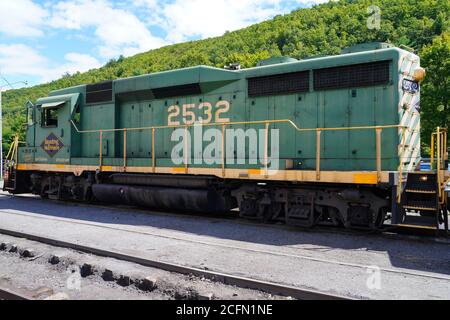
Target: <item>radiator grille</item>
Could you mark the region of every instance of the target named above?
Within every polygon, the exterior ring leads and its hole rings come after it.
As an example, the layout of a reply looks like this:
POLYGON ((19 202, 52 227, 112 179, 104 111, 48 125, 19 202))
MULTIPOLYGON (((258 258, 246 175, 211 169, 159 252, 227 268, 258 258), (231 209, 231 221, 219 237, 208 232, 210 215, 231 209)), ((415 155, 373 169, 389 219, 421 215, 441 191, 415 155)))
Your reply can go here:
POLYGON ((116 94, 116 99, 118 99, 122 101, 129 101, 150 100, 154 99, 154 96, 152 90, 148 89, 145 90, 129 91, 116 94))
POLYGON ((309 91, 309 71, 303 71, 301 72, 288 73, 284 74, 267 76, 250 78, 248 80, 248 96, 253 97, 284 94, 289 93, 304 92, 309 91))
POLYGON ((195 83, 193 84, 182 85, 176 86, 159 88, 155 89, 152 89, 153 94, 156 99, 158 99, 182 96, 196 95, 201 93, 201 89, 199 83, 195 83))
POLYGON ((87 85, 86 88, 86 104, 89 104, 105 102, 111 102, 113 99, 112 81, 107 81, 109 82, 104 82, 95 84, 87 85))
POLYGON ((345 66, 314 70, 314 90, 338 89, 343 88, 359 87, 386 84, 389 82, 389 61, 381 61, 379 62, 365 63, 345 66))

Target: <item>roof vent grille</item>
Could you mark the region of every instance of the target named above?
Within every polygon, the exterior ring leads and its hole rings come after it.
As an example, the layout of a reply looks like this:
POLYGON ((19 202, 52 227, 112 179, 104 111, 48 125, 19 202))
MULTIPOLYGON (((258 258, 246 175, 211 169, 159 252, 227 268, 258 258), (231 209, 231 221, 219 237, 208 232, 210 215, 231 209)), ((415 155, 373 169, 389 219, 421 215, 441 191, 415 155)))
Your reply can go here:
POLYGON ((378 62, 350 65, 345 66, 321 69, 314 70, 314 90, 318 90, 337 89, 370 86, 386 84, 390 82, 389 71, 389 61, 378 61, 378 62))
POLYGON ((305 92, 309 91, 309 71, 301 71, 303 72, 298 72, 267 76, 251 78, 248 79, 248 96, 251 97, 275 95, 285 94, 292 93, 305 92))
POLYGON ((156 99, 168 98, 173 97, 184 96, 197 95, 202 93, 201 88, 199 83, 192 83, 194 84, 179 85, 175 86, 158 88, 152 89, 152 91, 156 99))
POLYGON ((106 81, 108 82, 104 82, 95 84, 87 85, 86 88, 86 104, 90 104, 107 102, 111 102, 113 99, 112 81, 106 81))

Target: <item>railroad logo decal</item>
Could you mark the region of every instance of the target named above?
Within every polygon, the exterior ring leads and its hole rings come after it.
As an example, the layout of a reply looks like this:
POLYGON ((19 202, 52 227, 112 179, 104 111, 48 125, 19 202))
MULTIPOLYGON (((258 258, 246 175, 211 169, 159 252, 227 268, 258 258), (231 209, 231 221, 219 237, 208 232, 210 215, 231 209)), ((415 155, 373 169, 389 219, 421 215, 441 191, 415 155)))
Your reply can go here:
POLYGON ((50 133, 45 139, 42 143, 41 146, 46 153, 51 157, 52 157, 61 150, 64 145, 62 141, 54 134, 50 133))

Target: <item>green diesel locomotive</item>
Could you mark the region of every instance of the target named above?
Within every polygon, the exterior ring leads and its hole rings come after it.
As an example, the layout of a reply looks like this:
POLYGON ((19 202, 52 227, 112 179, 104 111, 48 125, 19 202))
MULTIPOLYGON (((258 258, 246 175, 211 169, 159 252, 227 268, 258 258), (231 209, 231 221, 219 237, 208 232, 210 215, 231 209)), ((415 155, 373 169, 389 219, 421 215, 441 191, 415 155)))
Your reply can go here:
POLYGON ((169 210, 225 212, 238 207, 241 217, 273 221, 309 227, 318 224, 375 229, 381 227, 389 215, 392 224, 401 225, 407 224, 436 227, 447 218, 446 199, 443 189, 447 175, 443 169, 446 159, 446 130, 439 130, 435 136, 436 164, 435 171, 417 172, 420 161, 420 83, 426 74, 417 55, 384 43, 370 43, 347 48, 339 55, 298 60, 285 57, 277 57, 261 61, 256 67, 241 70, 237 63, 223 69, 200 66, 57 90, 29 105, 26 145, 22 146, 16 141, 9 155, 8 175, 4 188, 12 193, 32 192, 46 198, 133 204, 169 210), (411 216, 409 210, 414 210, 422 215, 411 216))

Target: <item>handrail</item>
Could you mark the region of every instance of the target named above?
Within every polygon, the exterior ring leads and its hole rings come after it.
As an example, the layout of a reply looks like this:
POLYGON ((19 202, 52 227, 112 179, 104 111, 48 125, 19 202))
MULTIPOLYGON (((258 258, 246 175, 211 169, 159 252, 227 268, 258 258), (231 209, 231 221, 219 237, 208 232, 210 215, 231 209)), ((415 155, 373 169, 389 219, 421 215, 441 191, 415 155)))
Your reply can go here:
POLYGON ((444 182, 445 178, 445 174, 444 173, 447 168, 445 168, 445 162, 447 159, 448 154, 447 151, 447 130, 443 128, 437 127, 435 132, 432 133, 431 138, 430 170, 434 170, 435 154, 436 156, 436 166, 437 182, 439 189, 439 200, 440 204, 445 204, 445 195, 443 190, 445 187, 446 182, 444 182))
POLYGON ((268 123, 272 124, 281 123, 287 123, 291 125, 296 130, 300 132, 317 131, 317 130, 324 131, 345 131, 354 130, 377 129, 402 128, 407 128, 407 127, 399 125, 366 126, 344 127, 316 128, 301 128, 297 126, 294 122, 288 119, 279 119, 277 120, 270 120, 250 121, 228 122, 206 123, 183 124, 177 125, 155 126, 143 127, 125 128, 103 129, 83 130, 79 130, 75 123, 71 119, 70 121, 78 133, 98 133, 101 131, 104 133, 109 132, 132 131, 137 131, 157 129, 184 128, 188 127, 203 126, 220 126, 224 125, 228 126, 235 125, 243 125, 264 124, 268 123))
POLYGON ((401 201, 401 197, 403 189, 403 164, 404 166, 403 159, 406 147, 406 127, 402 127, 402 137, 401 146, 402 150, 399 157, 399 166, 397 172, 398 172, 397 193, 397 202, 399 205, 401 201))
POLYGON ((13 142, 11 144, 8 152, 6 158, 5 156, 5 160, 13 160, 17 152, 17 147, 18 149, 19 143, 22 141, 19 141, 19 136, 15 134, 13 142))
MULTIPOLYGON (((399 125, 365 126, 345 127, 319 128, 301 128, 292 121, 288 119, 278 119, 274 120, 248 121, 229 122, 205 123, 157 126, 130 128, 98 129, 90 130, 79 130, 73 120, 70 121, 77 132, 81 134, 86 133, 100 133, 100 146, 99 164, 101 172, 103 162, 103 134, 109 132, 124 132, 123 155, 124 170, 126 170, 126 165, 127 161, 126 154, 126 146, 127 132, 132 131, 138 131, 151 130, 151 142, 152 172, 154 173, 156 168, 155 149, 155 133, 156 129, 184 128, 186 136, 188 128, 198 126, 206 127, 209 126, 220 126, 222 130, 222 151, 221 162, 222 176, 225 177, 225 127, 235 125, 247 125, 264 124, 265 128, 264 147, 265 147, 263 164, 265 177, 267 178, 269 173, 268 166, 268 152, 269 138, 268 134, 270 124, 284 123, 289 124, 298 132, 316 132, 316 179, 320 181, 321 143, 321 133, 329 131, 340 131, 363 130, 367 130, 371 129, 376 131, 376 158, 377 182, 381 182, 382 165, 381 156, 381 134, 383 129, 397 128, 401 128, 403 133, 403 149, 405 148, 404 144, 405 132, 407 127, 399 125)), ((399 186, 401 184, 402 174, 402 162, 403 152, 401 153, 399 171, 400 171, 399 180, 399 186)), ((187 151, 185 156, 185 173, 188 169, 187 151)), ((187 144, 187 139, 185 139, 185 144, 187 144)))
MULTIPOLYGON (((5 158, 8 170, 9 168, 17 166, 18 162, 18 150, 19 144, 22 142, 19 140, 19 136, 18 134, 14 136, 14 140, 11 144, 6 157, 5 158)), ((6 170, 6 167, 3 169, 6 170)))
POLYGON ((15 146, 16 142, 15 139, 14 139, 10 146, 9 150, 6 157, 5 156, 5 160, 11 160, 10 157, 12 153, 14 153, 15 146))

